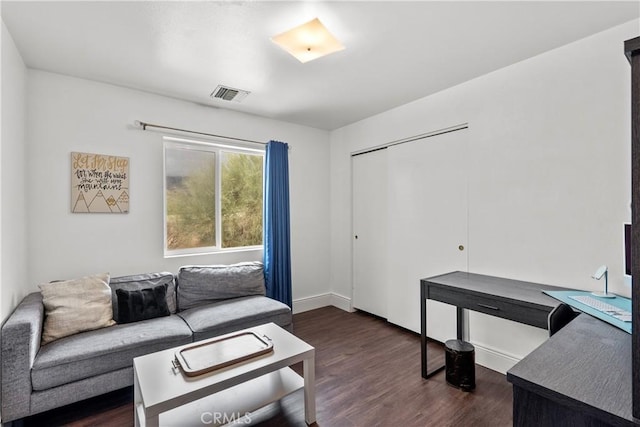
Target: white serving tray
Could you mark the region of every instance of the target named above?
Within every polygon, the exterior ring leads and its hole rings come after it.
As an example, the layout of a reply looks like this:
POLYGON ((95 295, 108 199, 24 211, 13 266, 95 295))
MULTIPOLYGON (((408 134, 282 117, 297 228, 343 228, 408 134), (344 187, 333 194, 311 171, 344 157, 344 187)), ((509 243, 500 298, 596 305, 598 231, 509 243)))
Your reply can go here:
POLYGON ((247 331, 217 339, 212 339, 190 345, 182 348, 175 353, 175 365, 179 366, 186 376, 196 376, 232 365, 273 351, 273 345, 270 339, 264 335, 260 337, 255 332, 247 331))

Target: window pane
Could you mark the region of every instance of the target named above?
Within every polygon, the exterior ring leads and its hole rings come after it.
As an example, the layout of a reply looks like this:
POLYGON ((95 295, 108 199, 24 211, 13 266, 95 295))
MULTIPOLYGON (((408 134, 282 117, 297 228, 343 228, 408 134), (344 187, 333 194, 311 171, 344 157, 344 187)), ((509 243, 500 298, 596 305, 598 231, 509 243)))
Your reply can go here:
POLYGON ((222 157, 221 189, 222 197, 221 203, 222 219, 222 247, 233 247, 262 245, 263 176, 263 156, 257 155, 223 152, 222 157))
POLYGON ((166 205, 167 249, 171 250, 191 248, 211 247, 216 245, 215 226, 215 153, 201 150, 178 148, 166 148, 165 155, 166 185, 166 205))

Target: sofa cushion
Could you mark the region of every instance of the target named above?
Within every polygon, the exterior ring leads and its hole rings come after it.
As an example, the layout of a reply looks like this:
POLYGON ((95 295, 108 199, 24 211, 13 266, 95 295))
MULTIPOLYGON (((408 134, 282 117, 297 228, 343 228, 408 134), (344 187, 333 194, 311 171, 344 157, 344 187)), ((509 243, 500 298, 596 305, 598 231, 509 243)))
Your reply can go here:
POLYGON ((110 326, 114 324, 111 300, 111 292, 109 286, 109 273, 104 273, 71 280, 39 284, 42 295, 45 312, 44 325, 42 335, 42 344, 48 344, 55 340, 81 332, 110 326))
POLYGON ((131 275, 111 278, 109 285, 112 290, 112 295, 113 317, 116 322, 119 320, 118 312, 117 293, 117 289, 121 289, 134 290, 158 286, 167 285, 166 300, 170 313, 176 313, 176 299, 174 277, 173 273, 165 272, 131 275))
POLYGON ((170 312, 167 306, 166 298, 167 284, 164 285, 134 290, 120 289, 116 290, 118 305, 119 320, 118 323, 127 323, 150 319, 158 317, 169 316, 170 312))
POLYGON ((290 328, 292 320, 291 310, 287 305, 275 300, 262 296, 249 296, 210 303, 183 311, 179 312, 178 316, 182 317, 194 333, 194 341, 208 338, 222 334, 266 323, 273 322, 284 328, 290 328))
POLYGON ((181 267, 177 276, 177 289, 179 310, 184 310, 215 301, 253 295, 265 295, 265 290, 263 264, 259 262, 245 262, 232 265, 192 266, 181 267))
POLYGON ((164 317, 127 324, 115 325, 111 327, 78 334, 57 340, 41 348, 35 359, 31 376, 33 389, 39 391, 97 375, 132 366, 133 358, 153 352, 192 342, 192 332, 180 317, 173 315, 164 317))

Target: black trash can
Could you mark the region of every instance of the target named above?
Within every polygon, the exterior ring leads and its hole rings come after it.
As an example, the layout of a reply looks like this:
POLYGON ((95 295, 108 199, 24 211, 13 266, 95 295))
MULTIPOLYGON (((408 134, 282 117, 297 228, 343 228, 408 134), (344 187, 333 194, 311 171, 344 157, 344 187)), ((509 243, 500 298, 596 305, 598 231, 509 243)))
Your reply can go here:
POLYGON ((475 351, 473 345, 462 340, 449 340, 445 342, 445 379, 448 384, 465 391, 470 391, 475 389, 475 351))

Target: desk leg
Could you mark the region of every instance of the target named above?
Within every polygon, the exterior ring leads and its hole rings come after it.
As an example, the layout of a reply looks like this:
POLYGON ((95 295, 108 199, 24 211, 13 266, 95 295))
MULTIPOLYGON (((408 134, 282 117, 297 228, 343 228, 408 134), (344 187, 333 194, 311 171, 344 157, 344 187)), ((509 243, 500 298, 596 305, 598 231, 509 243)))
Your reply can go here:
POLYGON ((315 351, 311 356, 303 361, 304 392, 305 420, 308 426, 316 422, 316 410, 315 387, 315 351))
POLYGON ((421 282, 420 287, 421 325, 421 369, 423 378, 427 379, 439 372, 443 370, 446 367, 443 365, 429 372, 427 366, 428 357, 427 354, 427 333, 426 329, 427 317, 427 285, 421 282))
POLYGON ((420 285, 420 302, 421 314, 420 312, 421 320, 421 369, 423 378, 428 378, 427 367, 427 348, 426 325, 426 286, 423 282, 420 285))
POLYGON ((460 307, 456 307, 457 314, 456 319, 457 327, 456 325, 457 331, 457 339, 459 340, 463 340, 464 318, 464 309, 460 307))

